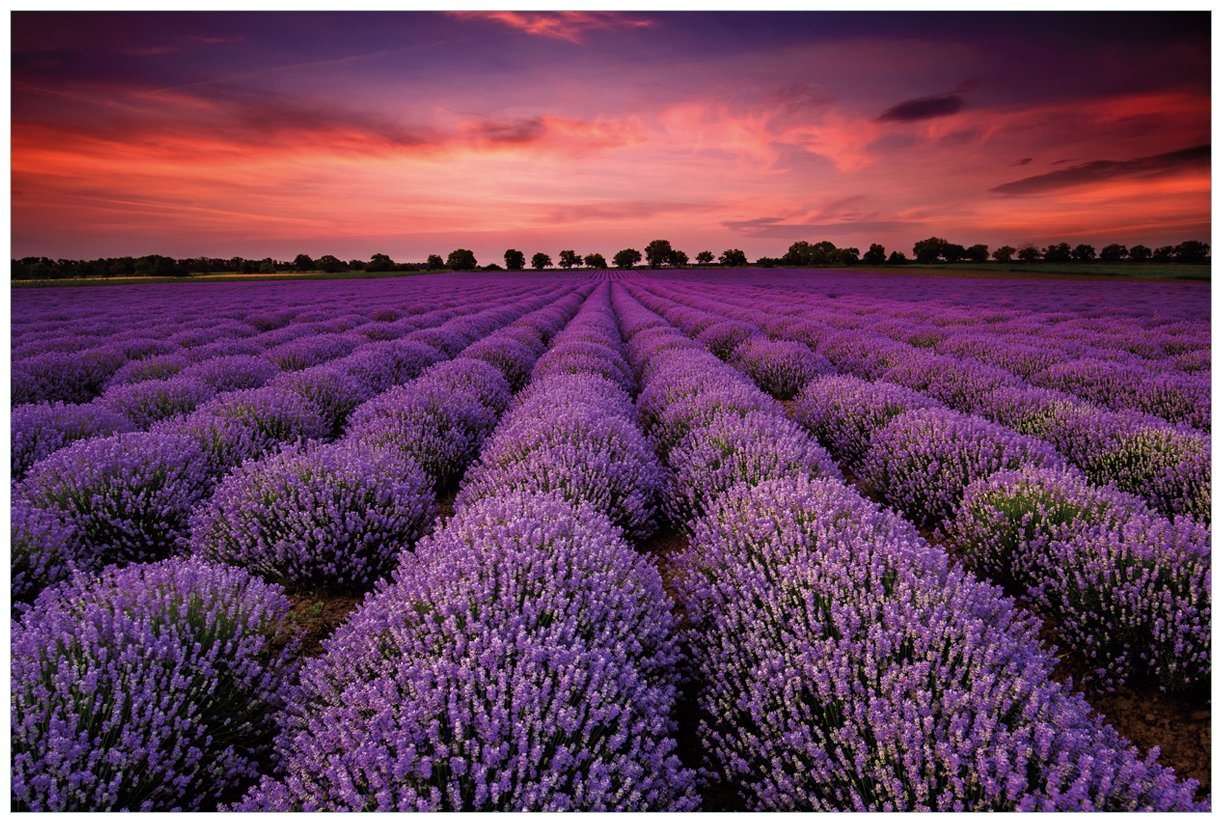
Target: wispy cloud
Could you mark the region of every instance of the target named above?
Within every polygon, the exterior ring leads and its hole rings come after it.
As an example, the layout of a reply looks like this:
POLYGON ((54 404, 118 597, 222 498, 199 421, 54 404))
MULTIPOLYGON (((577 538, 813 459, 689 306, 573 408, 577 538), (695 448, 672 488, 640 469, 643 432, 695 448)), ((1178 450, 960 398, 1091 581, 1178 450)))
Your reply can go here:
POLYGON ((1199 168, 1208 166, 1210 159, 1210 145, 1206 144, 1170 152, 1122 161, 1097 160, 995 186, 990 191, 997 194, 1010 195, 1040 194, 1067 188, 1108 181, 1116 178, 1157 176, 1188 168, 1199 168))
POLYGON ((946 116, 959 112, 964 106, 964 99, 955 93, 907 100, 891 107, 878 116, 879 122, 911 122, 946 116))
POLYGON ((461 19, 492 21, 531 35, 563 40, 575 44, 584 42, 587 32, 594 31, 629 30, 653 27, 655 20, 632 16, 616 12, 585 11, 530 12, 508 11, 455 11, 448 14, 461 19))

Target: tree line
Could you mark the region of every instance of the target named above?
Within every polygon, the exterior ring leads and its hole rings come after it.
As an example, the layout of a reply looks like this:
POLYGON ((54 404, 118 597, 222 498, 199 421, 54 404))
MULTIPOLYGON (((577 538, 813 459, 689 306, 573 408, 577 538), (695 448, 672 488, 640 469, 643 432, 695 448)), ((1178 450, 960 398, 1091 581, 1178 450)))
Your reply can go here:
MULTIPOLYGON (((374 253, 369 260, 343 260, 330 254, 315 258, 302 252, 292 260, 199 257, 179 258, 157 255, 79 260, 26 257, 11 260, 14 280, 131 277, 180 277, 212 273, 269 274, 317 271, 329 273, 351 272, 520 271, 527 267, 526 252, 511 248, 503 254, 504 265, 493 263, 481 266, 472 250, 459 248, 444 258, 432 253, 424 262, 397 262, 384 253, 374 253)), ((1153 248, 1143 245, 1110 244, 1098 250, 1088 244, 1055 243, 1042 247, 1029 244, 1019 247, 1005 245, 992 249, 983 243, 965 246, 935 236, 914 243, 912 258, 895 249, 888 254, 883 244, 871 244, 864 254, 856 247, 838 247, 830 241, 793 243, 782 257, 759 257, 753 265, 765 267, 786 266, 800 267, 963 263, 1070 263, 1113 262, 1201 264, 1209 261, 1209 244, 1199 241, 1186 241, 1176 245, 1153 248)), ((600 253, 579 254, 573 249, 560 250, 555 261, 547 252, 536 252, 529 258, 530 268, 539 271, 551 268, 630 269, 644 261, 648 268, 683 268, 692 264, 688 254, 662 238, 648 243, 643 250, 624 248, 614 254, 610 262, 600 253)), ((727 249, 718 256, 704 249, 693 257, 697 266, 745 267, 752 264, 742 249, 727 249)))

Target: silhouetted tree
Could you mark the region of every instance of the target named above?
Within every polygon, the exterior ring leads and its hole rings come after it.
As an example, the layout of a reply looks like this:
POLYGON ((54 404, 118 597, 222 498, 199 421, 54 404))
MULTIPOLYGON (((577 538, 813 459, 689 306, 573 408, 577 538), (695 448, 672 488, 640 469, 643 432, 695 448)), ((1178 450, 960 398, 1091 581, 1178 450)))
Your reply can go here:
POLYGON ((259 265, 259 273, 268 274, 272 274, 276 273, 277 269, 276 265, 272 258, 264 258, 259 265))
POLYGON ((954 263, 959 262, 966 257, 966 250, 961 244, 945 243, 940 253, 947 263, 954 263))
POLYGON ((836 258, 838 262, 844 265, 854 265, 858 263, 860 255, 859 249, 855 247, 845 247, 837 250, 836 258))
POLYGON ((965 249, 965 256, 968 261, 975 263, 987 263, 989 256, 989 250, 987 244, 975 244, 965 249))
POLYGON ((184 277, 188 275, 187 267, 174 258, 156 254, 139 257, 135 261, 134 273, 139 276, 160 277, 184 277))
POLYGON ((862 257, 862 262, 871 265, 880 265, 886 262, 886 254, 884 246, 880 244, 875 243, 870 245, 869 249, 862 257))
POLYGON ((1077 244, 1072 251, 1072 257, 1075 262, 1092 262, 1096 257, 1096 251, 1093 245, 1086 244, 1077 244))
POLYGON ((1209 256, 1209 244, 1198 241, 1185 241, 1175 246, 1175 258, 1176 262, 1188 264, 1202 264, 1206 262, 1209 256))
POLYGON ((525 265, 525 255, 522 251, 510 248, 504 252, 505 267, 509 270, 513 271, 522 270, 525 265))
POLYGON ((541 270, 552 265, 552 260, 549 254, 541 252, 537 252, 532 256, 531 263, 533 268, 537 270, 541 270))
POLYGON ((1129 252, 1126 246, 1119 244, 1109 244, 1101 249, 1099 253, 1100 260, 1107 262, 1117 262, 1128 256, 1129 252))
POLYGON ((1151 261, 1157 263, 1166 263, 1171 262, 1175 252, 1175 247, 1169 245, 1156 248, 1151 257, 1151 261))
POLYGON ((689 261, 688 255, 682 250, 675 249, 670 254, 667 261, 670 266, 678 268, 685 267, 689 261))
POLYGON ((904 265, 909 263, 909 259, 902 252, 895 250, 888 256, 887 261, 888 265, 904 265))
POLYGON ((459 248, 453 251, 448 255, 446 262, 446 267, 452 270, 459 271, 472 271, 477 269, 478 263, 472 250, 459 248))
POLYGON ((1008 245, 1002 245, 991 253, 994 260, 1000 263, 1007 263, 1011 262, 1013 257, 1017 250, 1013 247, 1008 245))
POLYGON ((621 250, 614 255, 613 262, 616 267, 622 269, 631 268, 641 261, 642 257, 641 251, 629 248, 621 250))
POLYGON ((581 264, 581 258, 575 251, 571 250, 563 250, 559 252, 559 266, 565 269, 568 269, 581 264))
POLYGON ((435 254, 431 254, 427 256, 425 265, 428 270, 439 270, 445 267, 445 262, 440 255, 435 254))
POLYGON ((1063 243, 1049 244, 1043 251, 1043 256, 1044 262, 1051 263, 1062 263, 1071 261, 1072 257, 1072 249, 1068 243, 1062 242, 1063 243))
POLYGON ((585 256, 584 262, 587 267, 599 269, 606 269, 608 266, 605 257, 599 253, 590 253, 585 256))
POLYGON ((945 249, 949 244, 944 238, 931 237, 914 244, 913 249, 914 258, 918 264, 929 264, 938 262, 945 249))
POLYGON ((388 255, 381 253, 374 253, 371 258, 369 264, 365 266, 365 270, 371 272, 381 272, 394 270, 394 261, 388 255))
POLYGON ((1148 261, 1152 255, 1152 251, 1149 247, 1139 244, 1129 248, 1129 256, 1132 261, 1140 263, 1148 261))
POLYGON ((719 256, 718 261, 721 265, 729 267, 744 267, 748 265, 748 258, 742 250, 738 249, 727 249, 719 256))
POLYGON ((714 256, 711 251, 703 250, 698 252, 695 259, 698 264, 709 264, 714 260, 714 256))
POLYGON ((307 271, 313 269, 315 264, 312 258, 308 254, 301 253, 296 256, 294 260, 294 268, 298 271, 307 271))
POLYGON ((658 239, 650 242, 645 248, 645 258, 650 268, 659 268, 665 264, 669 263, 673 250, 671 244, 668 240, 658 239))
POLYGON ((1041 253, 1039 248, 1030 244, 1026 244, 1017 251, 1017 256, 1019 260, 1026 263, 1030 263, 1039 261, 1041 257, 1041 253))
POLYGON ((334 256, 329 254, 321 256, 316 262, 317 267, 323 271, 329 273, 334 273, 342 271, 346 268, 345 263, 334 256))

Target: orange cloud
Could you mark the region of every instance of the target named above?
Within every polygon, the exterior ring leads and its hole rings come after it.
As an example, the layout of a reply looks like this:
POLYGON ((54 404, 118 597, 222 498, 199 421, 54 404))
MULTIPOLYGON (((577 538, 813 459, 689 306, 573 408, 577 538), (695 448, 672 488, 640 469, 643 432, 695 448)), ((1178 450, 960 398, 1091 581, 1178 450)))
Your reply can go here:
POLYGON ((596 30, 638 29, 652 27, 654 20, 633 17, 614 12, 588 11, 524 12, 514 11, 455 11, 448 14, 463 19, 493 21, 527 34, 561 40, 576 44, 583 42, 588 31, 596 30))

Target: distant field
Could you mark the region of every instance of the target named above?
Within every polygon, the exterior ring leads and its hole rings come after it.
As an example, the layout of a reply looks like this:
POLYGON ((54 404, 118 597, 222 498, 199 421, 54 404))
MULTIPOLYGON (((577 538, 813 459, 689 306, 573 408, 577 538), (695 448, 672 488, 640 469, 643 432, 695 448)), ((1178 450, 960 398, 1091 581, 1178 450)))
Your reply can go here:
POLYGON ((74 278, 31 280, 15 280, 10 283, 15 288, 28 288, 70 286, 93 286, 212 281, 225 282, 245 282, 275 280, 336 280, 390 278, 405 277, 437 273, 448 270, 431 271, 393 272, 351 272, 329 273, 320 271, 290 272, 271 274, 246 274, 230 273, 189 275, 185 277, 123 277, 101 278, 74 278))
MULTIPOLYGON (((1070 275, 1077 277, 1126 278, 1145 280, 1184 280, 1209 281, 1211 265, 1070 263, 1066 264, 985 264, 961 263, 957 264, 886 266, 872 266, 860 265, 835 269, 849 272, 902 274, 906 272, 953 276, 1011 276, 1017 274, 1039 277, 1070 275)), ((195 282, 201 281, 246 282, 269 280, 336 280, 392 278, 451 272, 447 269, 415 272, 352 272, 330 273, 318 271, 265 274, 241 274, 231 273, 169 277, 74 278, 12 281, 13 288, 25 288, 195 282)), ((730 272, 743 270, 711 267, 691 267, 691 271, 730 272)), ((774 271, 797 271, 801 267, 775 267, 774 271)), ((563 270, 555 269, 548 272, 560 274, 563 270)))

